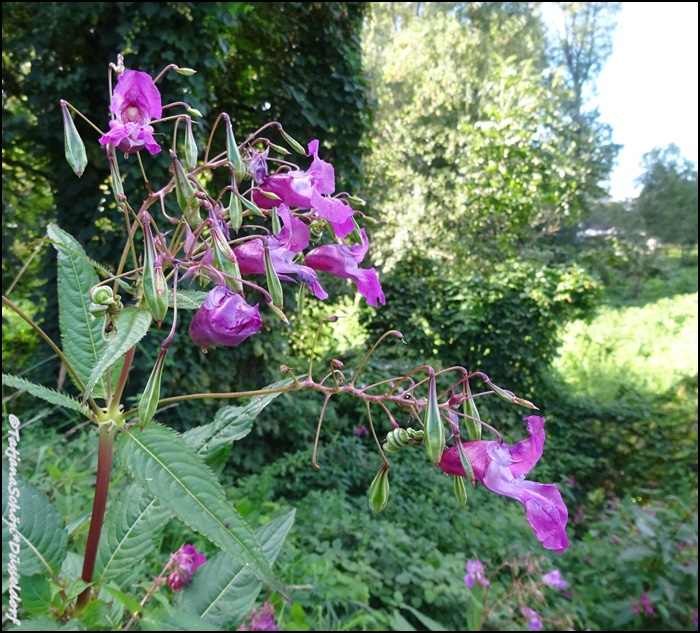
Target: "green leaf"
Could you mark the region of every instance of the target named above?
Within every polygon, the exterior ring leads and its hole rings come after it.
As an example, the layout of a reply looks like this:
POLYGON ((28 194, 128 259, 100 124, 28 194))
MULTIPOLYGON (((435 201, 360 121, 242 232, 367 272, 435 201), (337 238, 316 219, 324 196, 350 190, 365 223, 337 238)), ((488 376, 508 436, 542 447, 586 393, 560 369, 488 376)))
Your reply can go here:
POLYGON ((429 631, 448 631, 443 625, 423 614, 412 607, 405 605, 402 607, 407 610, 413 614, 429 631))
MULTIPOLYGON (((241 439, 249 433, 255 419, 265 407, 273 401, 281 393, 275 393, 254 397, 246 407, 226 406, 217 411, 214 422, 200 427, 193 427, 183 434, 185 441, 196 450, 196 452, 206 460, 213 455, 223 447, 230 447, 233 441, 241 439)), ((273 389, 292 384, 292 379, 285 379, 269 385, 266 389, 273 389)))
POLYGON ((187 613, 179 612, 164 608, 160 608, 154 611, 148 611, 144 616, 140 624, 140 629, 144 631, 216 631, 221 629, 213 627, 211 623, 201 620, 198 616, 187 613))
MULTIPOLYGON (((186 593, 179 594, 174 604, 179 608, 196 613, 203 619, 227 630, 239 624, 254 605, 262 584, 252 573, 225 553, 220 552, 197 571, 191 584, 186 593)), ((295 510, 272 521, 255 532, 268 559, 274 562, 294 521, 295 510)))
POLYGON ((146 335, 150 326, 152 318, 150 312, 139 310, 134 307, 128 307, 115 316, 115 327, 103 352, 92 369, 85 393, 87 397, 106 371, 110 367, 118 360, 122 358, 125 353, 146 335))
POLYGON ((2 552, 3 570, 7 571, 11 558, 11 547, 15 549, 19 542, 19 571, 22 576, 28 576, 33 574, 52 575, 58 574, 66 554, 67 537, 62 518, 46 496, 20 476, 12 472, 3 463, 2 474, 2 518, 3 522, 2 531, 3 548, 2 552), (19 525, 11 531, 14 516, 19 519, 19 525), (20 508, 13 510, 9 502, 11 498, 20 508))
POLYGON ((40 615, 48 612, 52 602, 50 584, 47 578, 42 575, 37 574, 30 576, 23 576, 21 580, 21 590, 22 606, 31 615, 40 615))
POLYGON ((152 423, 140 433, 129 431, 122 433, 118 443, 121 459, 127 469, 144 487, 152 495, 175 514, 184 523, 202 534, 241 563, 245 565, 262 581, 286 596, 285 588, 274 575, 257 539, 251 529, 237 512, 226 500, 224 491, 211 470, 194 451, 177 433, 160 425, 152 423))
MULTIPOLYGON (((201 291, 185 290, 178 290, 177 293, 178 309, 198 309, 204 302, 209 293, 201 291)), ((169 296, 170 300, 170 307, 173 307, 173 296, 171 292, 169 296)))
POLYGON ((105 587, 105 591, 126 607, 132 615, 141 612, 143 609, 142 605, 134 598, 112 587, 105 587))
POLYGON ((416 631, 416 629, 402 616, 398 610, 394 610, 393 615, 394 619, 393 626, 393 631, 416 631))
MULTIPOLYGON (((94 318, 89 311, 90 300, 89 292, 99 281, 92 265, 87 262, 84 250, 74 238, 53 223, 48 225, 47 231, 58 253, 58 285, 59 323, 63 345, 63 351, 83 383, 87 382, 91 371, 98 360, 105 345, 102 335, 103 320, 94 318)), ((104 397, 108 390, 104 380, 98 380, 93 393, 94 397, 104 397)))
POLYGON ((90 410, 87 406, 82 406, 77 400, 65 394, 61 393, 49 388, 26 380, 20 377, 6 374, 2 374, 2 384, 13 388, 20 389, 29 393, 34 396, 59 406, 76 411, 87 417, 90 417, 90 410))
POLYGON ((94 579, 98 586, 109 580, 120 578, 134 571, 135 561, 141 561, 154 549, 153 536, 157 532, 157 528, 163 526, 173 513, 161 506, 137 484, 131 484, 116 500, 109 508, 99 542, 95 566, 94 579))

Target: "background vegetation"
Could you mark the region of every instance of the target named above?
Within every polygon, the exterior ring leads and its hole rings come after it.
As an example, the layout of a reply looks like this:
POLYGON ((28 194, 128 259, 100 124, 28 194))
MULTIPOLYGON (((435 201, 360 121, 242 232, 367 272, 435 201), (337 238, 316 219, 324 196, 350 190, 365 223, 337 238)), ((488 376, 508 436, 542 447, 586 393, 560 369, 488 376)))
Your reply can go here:
MULTIPOLYGON (((322 363, 335 356, 352 368, 368 344, 387 329, 401 329, 408 344, 383 346, 367 368, 367 382, 421 362, 477 368, 539 406, 547 420, 547 445, 533 479, 559 483, 569 507, 571 547, 564 555, 549 556, 534 539, 518 505, 477 488, 462 511, 444 477, 419 471, 416 454, 399 454, 392 469, 392 495, 385 513, 374 517, 367 509, 367 488, 379 465, 371 439, 354 433, 364 421, 364 410, 351 401, 330 401, 319 450, 322 473, 310 470, 310 452, 320 404, 312 395, 280 396, 264 413, 225 467, 229 496, 250 521, 265 522, 296 507, 296 521, 276 565, 284 582, 294 586, 294 605, 275 600, 279 625, 288 630, 355 630, 466 629, 469 594, 463 580, 465 560, 478 558, 486 563, 493 584, 484 629, 525 628, 513 590, 556 566, 570 584, 565 592, 545 588, 528 598, 549 629, 680 630, 697 626, 697 168, 672 147, 651 149, 640 171, 641 195, 624 203, 605 200, 605 183, 617 151, 609 129, 585 99, 611 49, 617 3, 561 3, 565 30, 557 37, 549 34, 533 3, 32 3, 3 3, 3 293, 31 312, 49 333, 56 332, 55 263, 47 249, 34 248, 50 220, 76 236, 96 259, 110 260, 121 243, 121 225, 104 187, 108 173, 97 142, 87 142, 91 169, 78 181, 65 163, 58 100, 66 97, 86 112, 108 111, 105 69, 121 50, 128 66, 154 73, 171 61, 201 71, 189 82, 164 82, 165 99, 182 99, 205 114, 230 111, 239 137, 275 118, 302 142, 318 138, 341 181, 338 189, 367 194, 368 229, 388 304, 379 311, 366 307, 339 281, 340 299, 329 305, 307 300, 290 333, 270 321, 264 333, 234 349, 214 349, 204 358, 181 331, 165 370, 163 396, 192 391, 257 388, 278 379, 278 365, 299 366, 321 319, 335 313, 346 317, 321 333, 322 363), (634 614, 644 593, 655 609, 634 614), (33 254, 18 284, 13 281, 33 254)), ((66 521, 74 544, 85 542, 96 456, 94 433, 73 416, 6 389, 2 409, 22 419, 22 473, 50 497, 66 521)), ((3 309, 3 365, 31 380, 55 387, 64 380, 48 349, 3 309)), ((197 537, 172 523, 156 559, 134 565, 134 583, 145 583, 180 544, 197 537)), ((159 420, 183 430, 213 417, 217 405, 206 403, 166 409, 159 420)), ((497 423, 512 443, 522 437, 522 421, 512 407, 491 404, 480 413, 497 423)), ((152 367, 145 362, 129 392, 136 398, 152 367)), ((155 359, 156 340, 139 344, 139 357, 155 359)))

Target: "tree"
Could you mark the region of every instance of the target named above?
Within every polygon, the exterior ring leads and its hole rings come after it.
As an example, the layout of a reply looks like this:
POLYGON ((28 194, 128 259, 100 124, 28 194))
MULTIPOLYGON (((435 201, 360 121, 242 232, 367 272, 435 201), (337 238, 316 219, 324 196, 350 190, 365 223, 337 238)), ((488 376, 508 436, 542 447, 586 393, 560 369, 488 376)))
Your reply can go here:
POLYGON ((634 208, 641 217, 648 234, 662 242, 681 246, 683 257, 686 258, 690 249, 698 244, 698 176, 697 165, 682 157, 679 148, 672 144, 665 148, 656 148, 644 155, 641 164, 645 172, 637 179, 637 183, 642 186, 642 190, 634 204, 634 208))

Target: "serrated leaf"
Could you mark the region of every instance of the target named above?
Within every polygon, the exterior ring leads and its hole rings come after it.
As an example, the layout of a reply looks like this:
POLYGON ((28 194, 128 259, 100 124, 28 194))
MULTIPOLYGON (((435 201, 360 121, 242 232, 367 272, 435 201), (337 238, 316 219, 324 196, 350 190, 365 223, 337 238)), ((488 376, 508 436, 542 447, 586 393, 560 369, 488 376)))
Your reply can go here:
MULTIPOLYGON (((224 552, 220 552, 199 569, 187 591, 179 595, 174 603, 177 607, 187 611, 196 613, 205 620, 215 625, 229 630, 241 622, 254 605, 262 584, 254 575, 224 552)), ((273 520, 257 530, 256 534, 268 559, 273 563, 277 557, 288 533, 293 524, 295 511, 273 520)))
POLYGON ((33 574, 52 575, 58 574, 66 554, 67 536, 61 516, 45 495, 19 475, 10 472, 6 464, 3 464, 2 473, 3 496, 2 501, 2 532, 3 548, 2 553, 3 569, 7 571, 10 561, 11 551, 19 547, 19 571, 22 576, 28 576, 33 574), (12 509, 10 499, 18 505, 19 509, 12 509), (19 525, 15 524, 13 517, 19 518, 19 525))
MULTIPOLYGON (((255 397, 245 407, 231 406, 224 407, 217 411, 214 421, 204 426, 189 429, 183 436, 186 442, 191 446, 206 460, 220 449, 246 436, 250 431, 254 421, 261 411, 281 393, 274 393, 255 397)), ((292 384, 292 379, 285 379, 269 385, 266 389, 272 389, 292 384)))
POLYGON ((123 464, 148 492, 170 510, 187 525, 202 534, 235 559, 245 565, 262 581, 286 596, 285 588, 274 575, 255 535, 239 514, 226 500, 224 491, 211 470, 186 442, 177 433, 158 424, 153 423, 141 432, 125 431, 118 440, 118 447, 123 464))
POLYGON ((51 605, 51 590, 49 580, 42 575, 37 574, 30 576, 23 576, 21 582, 21 590, 22 606, 31 615, 40 615, 48 612, 51 605))
POLYGON ((56 391, 50 388, 30 382, 23 378, 16 376, 6 374, 2 374, 2 384, 7 386, 25 391, 36 397, 65 408, 76 411, 87 417, 90 417, 90 409, 82 405, 75 399, 65 394, 56 391))
MULTIPOLYGON (((75 239, 52 222, 46 229, 58 253, 58 285, 59 323, 63 347, 63 351, 83 383, 88 382, 91 370, 98 360, 105 345, 102 335, 103 320, 95 319, 89 311, 90 300, 89 295, 90 290, 99 280, 92 265, 85 260, 86 255, 83 249, 75 239)), ((103 380, 99 380, 94 389, 94 397, 104 397, 108 390, 103 380)))
POLYGON ((93 388, 111 366, 123 357, 125 353, 146 335, 152 320, 151 314, 147 311, 138 309, 134 307, 127 307, 120 313, 116 315, 114 320, 115 326, 114 331, 110 336, 109 341, 91 371, 85 392, 85 398, 89 395, 93 388))
POLYGON ((31 619, 21 620, 21 626, 9 628, 6 630, 17 631, 55 631, 60 630, 59 623, 47 616, 31 619))
POLYGON ((153 536, 157 528, 165 524, 172 513, 161 506, 137 484, 131 484, 126 489, 109 508, 101 535, 96 558, 94 575, 95 583, 99 586, 110 580, 120 578, 134 570, 134 561, 141 561, 154 549, 153 536))
MULTIPOLYGON (((178 309, 198 309, 204 302, 209 293, 201 291, 185 290, 177 290, 178 309)), ((170 307, 173 307, 173 296, 170 292, 170 307)))
POLYGON ((163 607, 152 611, 148 611, 144 616, 140 623, 140 629, 144 631, 213 631, 222 630, 212 626, 212 624, 202 620, 198 616, 187 613, 179 612, 163 607))

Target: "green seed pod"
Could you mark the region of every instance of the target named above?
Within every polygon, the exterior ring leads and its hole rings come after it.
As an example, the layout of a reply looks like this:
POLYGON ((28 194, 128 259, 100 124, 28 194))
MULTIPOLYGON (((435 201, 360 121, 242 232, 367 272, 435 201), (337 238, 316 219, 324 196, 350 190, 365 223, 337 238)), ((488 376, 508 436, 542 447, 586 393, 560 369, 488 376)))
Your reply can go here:
POLYGON ((197 159, 198 151, 192 128, 192 121, 189 115, 186 119, 186 124, 184 148, 184 164, 187 170, 190 171, 194 170, 197 164, 197 159))
POLYGON ((301 155, 307 156, 306 152, 302 146, 292 137, 282 129, 279 130, 282 136, 292 149, 301 155))
POLYGON ((423 430, 415 430, 411 428, 404 429, 402 428, 397 428, 388 433, 386 437, 386 441, 383 446, 383 449, 386 454, 391 454, 396 453, 403 448, 407 446, 417 447, 422 443, 424 434, 423 430))
POLYGON ((274 235, 278 235, 281 231, 281 226, 279 217, 277 207, 273 207, 271 217, 271 230, 274 235))
MULTIPOLYGON (((465 383, 465 389, 467 398, 463 403, 463 412, 467 415, 473 418, 480 419, 478 411, 473 398, 471 396, 470 386, 467 380, 465 383)), ((464 418, 468 436, 470 440, 475 441, 481 440, 482 434, 482 427, 477 421, 468 417, 464 418)))
POLYGON ((436 390, 436 383, 435 376, 431 375, 429 381, 429 394, 424 425, 424 441, 428 458, 435 464, 439 463, 442 457, 445 447, 445 435, 444 426, 439 411, 436 390))
POLYGON ((143 285, 143 296, 147 306, 153 317, 160 324, 166 315, 169 305, 168 290, 161 263, 156 251, 150 223, 151 219, 147 213, 143 223, 145 250, 144 248, 143 285))
POLYGON ((161 382, 165 358, 167 350, 161 349, 145 389, 139 402, 139 423, 141 430, 151 421, 156 411, 160 395, 161 382))
POLYGON ((111 305, 115 303, 115 299, 111 287, 107 286, 98 286, 92 288, 90 292, 90 298, 92 302, 98 305, 105 306, 111 305))
POLYGON ((236 181, 240 183, 243 179, 245 175, 245 169, 235 138, 230 118, 228 114, 223 114, 226 127, 226 144, 227 158, 235 170, 236 181))
POLYGON ((176 198, 184 216, 192 229, 196 229, 200 225, 202 221, 197 208, 197 200, 195 196, 196 191, 186 174, 176 154, 171 150, 170 154, 173 164, 176 187, 176 198))
POLYGON ((369 506, 372 512, 376 514, 380 513, 386 506, 389 496, 388 465, 384 465, 378 472, 370 486, 369 491, 369 506))
POLYGON ((236 194, 243 205, 249 211, 254 215, 260 217, 265 217, 265 216, 261 209, 255 204, 239 194, 236 194))
POLYGON ((492 389, 497 396, 506 401, 510 403, 517 404, 517 399, 515 395, 511 392, 505 390, 492 383, 490 380, 485 380, 486 384, 492 389))
POLYGON ((466 507, 467 501, 467 493, 462 476, 454 476, 454 492, 457 499, 459 503, 462 508, 466 507))
POLYGON ((271 257, 267 243, 264 243, 264 258, 267 284, 268 290, 275 306, 281 309, 283 306, 283 292, 281 283, 272 263, 271 257))
POLYGON ((235 292, 241 293, 243 289, 241 281, 241 274, 237 259, 235 254, 228 243, 220 227, 216 226, 211 229, 211 234, 213 238, 215 263, 220 270, 226 274, 226 283, 228 287, 235 292))
POLYGON ((65 152, 66 160, 76 175, 81 178, 87 164, 87 160, 86 149, 81 137, 68 110, 67 102, 61 100, 60 102, 64 126, 65 152))
POLYGON ((458 440, 457 444, 460 461, 461 464, 466 476, 469 480, 472 485, 475 486, 476 482, 474 473, 473 468, 467 456, 463 446, 462 442, 458 440))
POLYGON ((237 232, 242 225, 242 208, 240 200, 236 192, 232 191, 230 197, 228 210, 231 228, 237 232))

